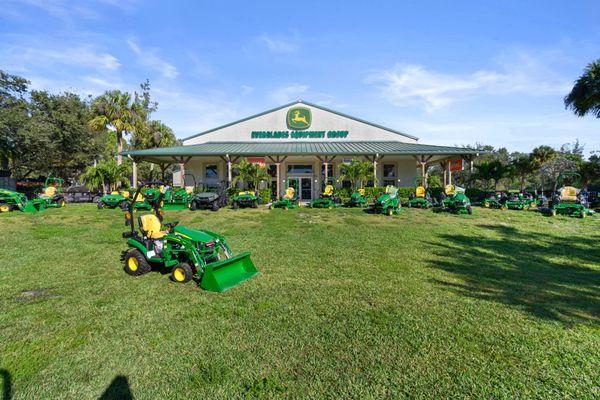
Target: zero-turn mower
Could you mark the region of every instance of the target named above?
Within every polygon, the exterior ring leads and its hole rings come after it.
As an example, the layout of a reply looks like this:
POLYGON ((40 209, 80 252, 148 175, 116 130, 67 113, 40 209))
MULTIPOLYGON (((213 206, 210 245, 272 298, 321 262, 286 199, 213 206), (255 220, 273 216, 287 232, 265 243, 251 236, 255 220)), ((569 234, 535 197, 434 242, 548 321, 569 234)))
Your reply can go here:
POLYGON ((505 209, 524 210, 528 211, 537 209, 537 203, 533 196, 528 195, 520 191, 513 191, 509 190, 507 199, 504 203, 505 209))
POLYGON ((28 200, 26 195, 22 193, 5 189, 0 189, 0 213, 14 211, 18 211, 34 213, 45 209, 45 202, 40 198, 35 198, 31 200, 28 200))
POLYGON ((465 194, 465 189, 460 187, 450 184, 445 186, 444 191, 442 194, 441 209, 443 211, 447 211, 458 214, 472 214, 473 212, 471 204, 469 198, 465 194))
POLYGON ((401 205, 400 200, 398 194, 398 189, 393 186, 387 186, 384 194, 383 194, 376 199, 374 203, 370 205, 368 211, 375 213, 379 213, 384 214, 391 216, 399 213, 401 209, 401 205))
MULTIPOLYGON (((223 292, 255 276, 258 272, 247 251, 234 256, 224 237, 212 232, 180 226, 175 222, 162 224, 163 214, 156 203, 151 214, 142 215, 135 219, 135 201, 141 192, 139 187, 125 212, 126 226, 130 227, 129 231, 123 233, 123 237, 127 239, 129 249, 121 253, 125 271, 130 275, 137 276, 150 272, 153 266, 169 271, 174 282, 184 283, 194 279, 200 287, 208 291, 223 292), (139 230, 134 229, 137 221, 139 230)), ((158 199, 162 201, 162 193, 158 199)))
POLYGON ((248 207, 257 208, 259 204, 258 192, 247 191, 243 191, 231 197, 232 209, 244 208, 248 207))
POLYGON ((505 210, 508 208, 505 205, 505 203, 508 198, 504 192, 496 193, 498 192, 493 192, 482 201, 483 207, 488 208, 495 208, 505 210))
POLYGON ((269 208, 271 209, 276 208, 283 208, 284 210, 296 208, 298 207, 298 199, 295 193, 295 189, 292 187, 288 187, 283 197, 279 200, 272 203, 269 208))
POLYGON ((360 207, 362 208, 367 206, 368 201, 368 197, 364 188, 361 187, 353 191, 348 202, 344 204, 347 207, 360 207))
POLYGON ((341 206, 341 199, 335 195, 335 190, 333 185, 327 184, 320 198, 313 200, 310 204, 310 208, 326 208, 331 209, 341 206))
POLYGON ((557 180, 557 186, 560 186, 555 193, 550 203, 549 214, 552 216, 556 216, 557 214, 561 214, 583 218, 589 215, 593 215, 594 211, 588 208, 587 194, 584 191, 573 186, 562 186, 565 178, 569 178, 573 183, 581 180, 581 176, 577 173, 562 173, 557 180))
POLYGON ((44 202, 45 208, 61 208, 65 206, 66 202, 62 192, 63 178, 53 177, 51 176, 46 178, 42 192, 38 197, 44 202))

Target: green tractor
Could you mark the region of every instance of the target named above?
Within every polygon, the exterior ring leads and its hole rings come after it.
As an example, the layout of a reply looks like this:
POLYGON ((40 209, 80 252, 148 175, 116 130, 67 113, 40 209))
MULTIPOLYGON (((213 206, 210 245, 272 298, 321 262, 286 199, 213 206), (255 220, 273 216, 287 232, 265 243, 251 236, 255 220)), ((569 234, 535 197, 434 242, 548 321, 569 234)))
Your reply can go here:
POLYGON ((444 191, 442 194, 441 209, 443 211, 447 211, 458 214, 467 214, 471 215, 473 211, 469 198, 465 194, 465 189, 460 187, 450 184, 445 186, 444 191))
POLYGON ((375 213, 385 214, 391 216, 395 214, 399 214, 401 207, 400 199, 398 195, 398 189, 393 186, 387 186, 384 194, 378 197, 374 203, 370 205, 368 211, 375 213))
POLYGON ((509 209, 505 205, 505 203, 508 198, 503 192, 501 193, 491 192, 482 202, 483 207, 488 208, 495 208, 503 210, 509 209))
POLYGON ((348 202, 344 204, 347 207, 358 207, 363 208, 367 206, 368 202, 368 197, 364 188, 361 187, 353 191, 348 202))
MULTIPOLYGON (((407 205, 410 209, 411 207, 422 208, 429 208, 433 206, 433 201, 430 192, 425 188, 423 184, 417 186, 418 179, 420 178, 415 178, 415 193, 411 195, 407 205)), ((421 179, 421 183, 424 181, 421 179)))
POLYGON ((281 200, 275 201, 271 204, 269 208, 272 209, 277 208, 281 208, 285 210, 290 209, 298 208, 298 199, 295 193, 294 187, 288 187, 284 195, 281 200))
POLYGON ((233 210, 234 209, 250 207, 254 208, 258 208, 259 202, 258 192, 247 191, 243 191, 231 197, 231 202, 233 210))
POLYGON ((62 186, 65 181, 61 178, 51 176, 46 178, 42 192, 38 197, 44 202, 44 208, 61 208, 65 206, 66 202, 64 197, 62 193, 62 186))
POLYGON ((45 210, 45 203, 43 199, 39 198, 35 198, 31 200, 28 200, 25 194, 5 189, 0 189, 0 213, 14 211, 19 211, 33 213, 45 210))
POLYGON ((333 185, 327 184, 320 198, 313 200, 310 204, 310 208, 326 208, 331 209, 341 206, 341 201, 339 197, 336 197, 334 187, 333 185))
POLYGON ((584 218, 589 215, 593 215, 594 211, 588 208, 587 194, 583 191, 573 186, 563 186, 563 181, 567 179, 573 181, 573 183, 581 180, 581 176, 577 173, 565 173, 560 175, 557 180, 557 187, 560 186, 554 195, 550 203, 549 213, 552 217, 560 214, 584 218))
POLYGON ((142 189, 138 195, 133 202, 133 206, 136 210, 140 210, 149 211, 155 208, 162 208, 164 203, 163 197, 164 185, 162 182, 152 182, 149 184, 145 184, 139 185, 142 189))
MULTIPOLYGON (((150 272, 153 264, 164 271, 170 271, 173 282, 186 283, 193 279, 206 291, 223 292, 255 276, 258 272, 247 251, 234 256, 224 237, 209 231, 179 226, 177 222, 162 224, 162 212, 155 203, 152 214, 140 215, 137 220, 139 232, 135 229, 135 202, 141 191, 139 187, 125 212, 126 226, 130 227, 129 231, 123 233, 123 237, 127 239, 128 249, 122 253, 122 259, 126 273, 133 276, 137 276, 150 272)), ((162 202, 162 193, 157 200, 162 202)))
POLYGON ((104 195, 99 198, 97 204, 98 209, 102 209, 107 208, 114 209, 118 207, 125 211, 130 197, 130 192, 127 190, 122 190, 120 191, 113 191, 110 193, 104 195))

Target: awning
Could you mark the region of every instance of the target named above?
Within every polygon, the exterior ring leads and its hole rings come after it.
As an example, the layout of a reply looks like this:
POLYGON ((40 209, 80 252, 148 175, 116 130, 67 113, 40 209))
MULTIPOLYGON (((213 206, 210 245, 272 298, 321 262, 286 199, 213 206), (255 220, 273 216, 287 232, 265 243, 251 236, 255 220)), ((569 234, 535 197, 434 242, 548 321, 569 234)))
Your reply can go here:
POLYGON ((482 152, 474 149, 458 147, 430 145, 389 141, 335 142, 304 142, 210 142, 193 145, 125 151, 120 154, 129 156, 138 161, 147 161, 156 163, 177 162, 190 157, 228 156, 287 156, 302 155, 351 156, 396 155, 433 156, 437 159, 467 156, 477 156, 482 152))

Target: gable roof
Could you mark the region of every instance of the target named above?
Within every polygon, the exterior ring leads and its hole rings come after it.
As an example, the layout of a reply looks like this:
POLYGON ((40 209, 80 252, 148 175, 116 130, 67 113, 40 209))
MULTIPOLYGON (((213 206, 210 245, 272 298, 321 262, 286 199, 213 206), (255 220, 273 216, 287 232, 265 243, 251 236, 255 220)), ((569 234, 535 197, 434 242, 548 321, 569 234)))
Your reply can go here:
POLYGON ((267 114, 298 104, 302 104, 335 114, 339 116, 391 132, 395 134, 417 140, 420 138, 395 130, 355 117, 312 103, 300 100, 294 102, 288 103, 278 107, 256 114, 250 116, 215 128, 210 129, 182 139, 184 141, 204 135, 230 126, 255 118, 267 114))

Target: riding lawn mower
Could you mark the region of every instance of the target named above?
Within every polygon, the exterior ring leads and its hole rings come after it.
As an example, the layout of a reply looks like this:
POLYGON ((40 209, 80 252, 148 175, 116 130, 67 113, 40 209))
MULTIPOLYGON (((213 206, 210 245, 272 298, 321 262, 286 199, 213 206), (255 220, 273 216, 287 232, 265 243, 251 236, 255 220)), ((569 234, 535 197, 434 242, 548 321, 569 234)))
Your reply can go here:
POLYGON ((275 201, 270 205, 269 209, 278 208, 283 208, 284 210, 296 208, 298 207, 298 200, 293 187, 288 187, 284 195, 281 200, 275 201))
POLYGON ((385 214, 391 216, 394 214, 399 214, 401 207, 400 199, 398 195, 398 189, 393 186, 387 186, 384 194, 378 197, 374 203, 370 205, 368 211, 375 213, 385 214))
POLYGON ((583 218, 589 215, 593 215, 594 211, 588 208, 587 196, 585 192, 573 186, 562 186, 566 178, 575 181, 581 181, 581 176, 577 173, 562 173, 557 179, 557 186, 561 185, 552 198, 549 210, 550 216, 556 216, 557 214, 561 214, 583 218))
MULTIPOLYGON (((131 228, 122 234, 130 248, 122 253, 125 271, 130 275, 137 276, 150 272, 153 265, 170 272, 173 282, 185 283, 193 279, 197 281, 200 287, 208 291, 223 292, 255 276, 258 272, 247 251, 234 256, 224 237, 210 231, 194 229, 178 225, 178 222, 162 223, 163 214, 156 203, 153 209, 153 213, 139 216, 137 220, 139 231, 135 229, 135 202, 143 186, 138 189, 128 205, 125 215, 125 224, 131 228)), ((162 192, 157 199, 162 201, 162 192)))
POLYGON ((443 211, 447 211, 458 214, 472 214, 473 212, 471 204, 469 198, 465 194, 465 189, 460 187, 450 184, 445 186, 444 191, 442 194, 441 209, 443 211))
POLYGON ((44 203, 44 208, 61 208, 65 206, 66 202, 63 196, 62 191, 62 187, 64 180, 61 178, 51 176, 46 178, 43 189, 42 193, 38 196, 44 203))
POLYGON ((368 201, 368 197, 364 188, 361 187, 361 188, 354 190, 351 195, 349 201, 344 205, 347 207, 362 207, 360 208, 367 206, 368 201))
POLYGON ((326 185, 325 189, 319 198, 314 200, 310 203, 310 208, 326 208, 331 209, 341 206, 341 202, 340 198, 335 196, 335 190, 333 185, 326 185))
POLYGON ((123 190, 121 191, 112 191, 111 193, 101 196, 98 200, 97 205, 98 209, 102 209, 106 207, 112 209, 119 207, 124 210, 127 208, 128 200, 130 196, 130 192, 127 190, 123 190))
POLYGON ((429 208, 433 206, 433 203, 431 195, 427 189, 422 185, 416 185, 417 182, 417 177, 415 180, 415 186, 416 186, 415 193, 411 195, 408 203, 408 207, 429 208))

